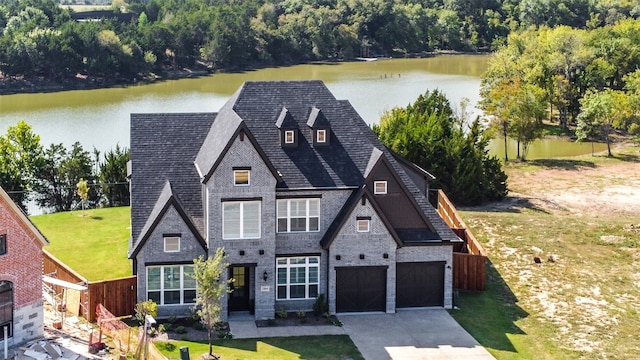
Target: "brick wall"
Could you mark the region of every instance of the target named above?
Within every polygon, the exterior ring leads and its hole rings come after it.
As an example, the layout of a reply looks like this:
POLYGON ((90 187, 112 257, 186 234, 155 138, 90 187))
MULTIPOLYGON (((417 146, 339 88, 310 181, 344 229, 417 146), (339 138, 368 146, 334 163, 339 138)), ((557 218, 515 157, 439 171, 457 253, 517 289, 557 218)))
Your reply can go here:
MULTIPOLYGON (((210 246, 210 255, 214 254, 217 247, 224 247, 228 263, 233 264, 242 264, 251 267, 250 287, 256 290, 252 294, 255 298, 255 315, 257 319, 273 318, 274 314, 275 288, 275 257, 276 253, 275 238, 276 221, 275 216, 276 203, 275 196, 276 180, 271 172, 247 136, 237 137, 216 169, 207 186, 208 206, 207 233, 210 246), (261 198, 261 220, 260 239, 223 239, 222 218, 222 199, 239 199, 261 198), (250 168, 250 186, 234 186, 233 179, 233 167, 250 168), (266 271, 269 277, 266 283, 262 278, 262 274, 266 271)), ((222 317, 226 321, 227 311, 227 305, 226 300, 223 304, 222 317)))
POLYGON ((17 344, 43 335, 42 321, 43 316, 42 309, 42 245, 40 241, 25 224, 23 219, 15 213, 10 205, 0 196, 0 234, 7 234, 7 254, 0 256, 0 281, 5 280, 13 283, 14 304, 14 338, 9 342, 17 344))
MULTIPOLYGON (((207 255, 205 251, 175 208, 171 206, 151 234, 136 258, 137 262, 137 296, 139 301, 143 301, 147 299, 146 288, 146 267, 148 263, 166 263, 191 262, 196 258, 207 255), (180 234, 180 252, 164 252, 164 234, 180 234)), ((179 317, 184 316, 193 305, 158 305, 158 317, 178 316, 179 317)))

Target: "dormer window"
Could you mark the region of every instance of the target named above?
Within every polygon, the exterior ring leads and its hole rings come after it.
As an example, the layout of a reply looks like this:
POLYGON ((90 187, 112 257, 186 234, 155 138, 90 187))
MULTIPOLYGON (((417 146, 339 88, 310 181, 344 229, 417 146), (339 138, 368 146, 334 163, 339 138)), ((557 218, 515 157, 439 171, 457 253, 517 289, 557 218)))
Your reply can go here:
POLYGON ((383 194, 387 194, 387 181, 374 181, 374 194, 378 195, 383 194))
POLYGON ((249 186, 250 182, 250 169, 234 169, 233 173, 234 179, 234 186, 249 186))
POLYGON ((316 133, 316 142, 319 143, 326 143, 326 130, 322 129, 324 130, 317 130, 316 133))
POLYGON ((286 107, 283 107, 277 120, 275 124, 280 131, 280 140, 281 146, 286 147, 296 147, 298 144, 298 125, 292 115, 286 107))
POLYGON ((287 144, 295 144, 295 131, 293 130, 285 130, 284 133, 284 143, 287 144))
POLYGON ((328 146, 330 141, 330 123, 319 108, 313 107, 311 110, 307 124, 311 130, 311 134, 313 139, 313 146, 328 146))

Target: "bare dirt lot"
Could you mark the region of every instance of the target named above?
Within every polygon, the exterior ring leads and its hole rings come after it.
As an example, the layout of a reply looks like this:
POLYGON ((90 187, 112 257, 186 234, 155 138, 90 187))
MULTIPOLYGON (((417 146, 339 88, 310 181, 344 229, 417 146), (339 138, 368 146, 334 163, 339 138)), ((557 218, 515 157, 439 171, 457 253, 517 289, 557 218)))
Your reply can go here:
POLYGON ((627 144, 622 144, 615 147, 613 158, 607 158, 605 154, 600 154, 593 157, 581 157, 573 159, 547 160, 538 160, 530 161, 530 167, 521 164, 518 170, 506 169, 510 173, 509 182, 510 193, 507 201, 489 206, 495 208, 514 206, 519 207, 532 207, 551 212, 566 212, 594 216, 619 214, 624 215, 640 214, 640 149, 627 144), (622 151, 625 155, 615 155, 622 151))
POLYGON ((493 349, 492 354, 499 359, 526 358, 553 359, 640 358, 640 344, 637 340, 637 330, 640 326, 640 219, 640 147, 629 144, 619 144, 613 149, 614 157, 609 159, 605 154, 507 164, 505 168, 509 176, 510 193, 506 200, 486 206, 463 210, 463 217, 488 252, 492 269, 487 277, 497 285, 499 294, 508 293, 508 297, 496 296, 507 312, 519 309, 511 319, 517 335, 510 335, 510 343, 515 350, 493 349))

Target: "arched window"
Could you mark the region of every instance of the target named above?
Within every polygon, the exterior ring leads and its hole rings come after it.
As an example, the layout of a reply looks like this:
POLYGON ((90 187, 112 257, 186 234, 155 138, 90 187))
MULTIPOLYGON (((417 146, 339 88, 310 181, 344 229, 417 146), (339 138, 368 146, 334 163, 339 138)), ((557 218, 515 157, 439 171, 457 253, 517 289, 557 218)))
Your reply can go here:
POLYGON ((11 282, 7 281, 0 281, 0 341, 4 336, 4 328, 6 327, 8 330, 8 335, 10 338, 13 334, 13 286, 11 282))

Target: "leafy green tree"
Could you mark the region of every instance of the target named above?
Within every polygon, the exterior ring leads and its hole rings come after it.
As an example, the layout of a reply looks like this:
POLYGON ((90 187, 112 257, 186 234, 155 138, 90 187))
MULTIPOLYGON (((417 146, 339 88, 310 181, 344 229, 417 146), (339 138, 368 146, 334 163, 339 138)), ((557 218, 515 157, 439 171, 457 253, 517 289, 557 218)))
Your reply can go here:
MULTIPOLYGON (((93 163, 88 152, 83 149, 79 142, 75 142, 69 152, 62 144, 51 144, 44 153, 44 163, 38 174, 38 183, 36 187, 37 193, 37 200, 40 206, 52 209, 57 212, 62 211, 69 211, 80 202, 76 192, 76 184, 82 179, 86 179, 88 183, 92 184, 95 179, 93 172, 93 163)), ((99 195, 96 187, 91 186, 89 190, 89 203, 96 205, 99 199, 99 195)))
POLYGON ((226 278, 225 273, 229 265, 226 260, 223 248, 217 248, 214 256, 205 260, 202 256, 194 260, 194 268, 193 277, 196 282, 196 305, 198 309, 197 313, 208 330, 209 352, 209 356, 214 357, 212 343, 215 324, 220 321, 220 314, 222 310, 222 301, 226 293, 231 293, 229 285, 233 282, 233 279, 223 280, 226 278))
POLYGON ((15 126, 10 126, 4 136, 0 136, 0 185, 9 195, 16 204, 26 211, 26 203, 28 199, 28 192, 35 187, 38 170, 42 165, 44 160, 42 147, 40 143, 40 136, 33 133, 32 128, 25 121, 21 121, 15 126))
POLYGON ((544 99, 544 91, 540 88, 534 85, 528 84, 524 84, 518 87, 513 99, 509 102, 512 107, 510 111, 513 117, 511 126, 512 132, 518 143, 518 156, 521 160, 525 160, 530 144, 534 141, 542 137, 542 119, 546 111, 546 103, 544 99), (522 153, 520 153, 520 144, 522 147, 522 153))
POLYGON ((611 146, 611 135, 614 129, 624 129, 628 118, 631 115, 630 110, 631 108, 628 102, 628 98, 624 92, 610 89, 606 89, 603 91, 592 91, 587 93, 581 100, 581 112, 578 117, 578 125, 576 131, 578 141, 583 141, 597 133, 607 143, 608 156, 612 157, 611 146))
POLYGON ((372 128, 383 144, 417 165, 426 169, 437 178, 432 186, 441 188, 458 204, 475 205, 486 201, 502 199, 507 194, 506 176, 499 166, 499 162, 488 155, 487 145, 489 140, 477 119, 470 124, 469 131, 465 132, 466 120, 456 117, 447 98, 438 90, 419 96, 416 101, 405 108, 395 108, 383 115, 379 124, 372 128))
POLYGON ((131 157, 128 149, 123 149, 117 144, 115 150, 108 151, 104 156, 104 161, 99 164, 100 169, 99 180, 102 185, 102 191, 107 201, 108 207, 117 206, 127 206, 130 202, 130 194, 127 181, 127 163, 131 157))

